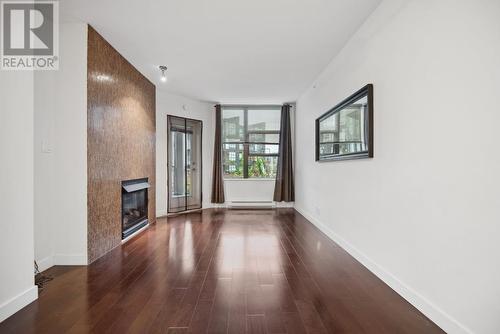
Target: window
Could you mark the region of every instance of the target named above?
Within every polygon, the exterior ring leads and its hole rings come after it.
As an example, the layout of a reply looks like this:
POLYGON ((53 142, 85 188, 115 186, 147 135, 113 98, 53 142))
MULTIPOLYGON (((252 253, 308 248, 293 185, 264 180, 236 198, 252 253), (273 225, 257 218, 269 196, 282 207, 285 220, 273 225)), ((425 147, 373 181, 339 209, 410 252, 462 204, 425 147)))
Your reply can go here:
POLYGON ((236 135, 236 124, 232 123, 228 123, 227 126, 228 124, 228 134, 234 136, 236 135))
POLYGON ((222 122, 223 162, 224 176, 227 178, 274 178, 276 175, 276 171, 279 152, 279 139, 281 116, 281 106, 226 106, 222 108, 222 122))

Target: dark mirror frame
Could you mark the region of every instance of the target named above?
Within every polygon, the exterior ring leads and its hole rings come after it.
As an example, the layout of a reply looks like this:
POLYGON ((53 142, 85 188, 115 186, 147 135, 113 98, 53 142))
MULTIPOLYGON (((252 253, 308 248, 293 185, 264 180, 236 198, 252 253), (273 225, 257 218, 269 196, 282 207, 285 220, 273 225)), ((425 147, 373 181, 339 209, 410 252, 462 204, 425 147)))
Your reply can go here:
POLYGON ((325 161, 352 160, 353 159, 369 158, 373 157, 373 84, 368 84, 362 88, 316 119, 315 124, 315 159, 320 162, 325 161), (342 110, 346 107, 365 96, 367 96, 368 103, 367 122, 366 127, 368 132, 367 141, 368 150, 357 153, 351 153, 323 158, 320 159, 319 148, 320 150, 319 139, 320 122, 325 119, 342 110))

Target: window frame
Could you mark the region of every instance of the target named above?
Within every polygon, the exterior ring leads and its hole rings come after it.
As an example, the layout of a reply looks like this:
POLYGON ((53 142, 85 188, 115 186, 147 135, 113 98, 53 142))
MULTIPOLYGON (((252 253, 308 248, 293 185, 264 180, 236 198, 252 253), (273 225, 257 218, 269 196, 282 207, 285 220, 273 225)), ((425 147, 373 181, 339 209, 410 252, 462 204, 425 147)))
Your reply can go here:
MULTIPOLYGON (((223 170, 223 178, 229 180, 240 180, 244 179, 263 180, 263 179, 274 180, 276 177, 250 177, 248 171, 250 157, 274 157, 279 158, 280 139, 281 127, 281 105, 221 105, 221 126, 224 127, 224 110, 239 110, 243 111, 243 126, 244 136, 243 141, 224 141, 223 137, 221 150, 224 150, 224 145, 243 145, 243 177, 234 177, 228 176, 223 170), (276 110, 279 114, 280 130, 248 130, 248 114, 249 110, 276 110), (250 153, 250 147, 251 144, 264 145, 277 145, 278 149, 278 153, 250 153), (268 142, 264 141, 262 142, 250 141, 250 134, 261 134, 265 135, 270 134, 278 134, 278 142, 268 142)), ((220 132, 224 133, 224 128, 222 128, 220 132)))

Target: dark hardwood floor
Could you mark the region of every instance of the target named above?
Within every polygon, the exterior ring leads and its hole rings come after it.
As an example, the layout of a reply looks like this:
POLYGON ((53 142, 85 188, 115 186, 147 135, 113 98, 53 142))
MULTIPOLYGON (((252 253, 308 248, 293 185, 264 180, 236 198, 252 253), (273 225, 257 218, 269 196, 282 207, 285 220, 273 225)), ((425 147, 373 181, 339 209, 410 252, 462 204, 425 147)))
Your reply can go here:
POLYGON ((38 300, 0 324, 0 333, 256 333, 444 333, 439 328, 323 234, 293 209, 265 210, 224 210, 218 209, 160 219, 145 232, 86 267, 54 267, 46 271, 55 278, 47 283, 38 300))

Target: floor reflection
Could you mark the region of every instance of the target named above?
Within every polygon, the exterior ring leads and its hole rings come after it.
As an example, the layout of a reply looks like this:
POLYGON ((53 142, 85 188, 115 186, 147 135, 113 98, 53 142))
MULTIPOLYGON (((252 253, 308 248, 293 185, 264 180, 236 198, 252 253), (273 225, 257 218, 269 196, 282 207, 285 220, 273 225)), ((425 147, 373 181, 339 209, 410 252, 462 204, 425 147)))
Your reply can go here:
POLYGON ((201 213, 182 215, 166 219, 160 219, 145 232, 86 267, 73 268, 55 267, 51 270, 59 271, 47 285, 39 299, 23 310, 0 324, 0 333, 274 333, 441 333, 443 332, 403 299, 293 210, 205 210, 201 213))

